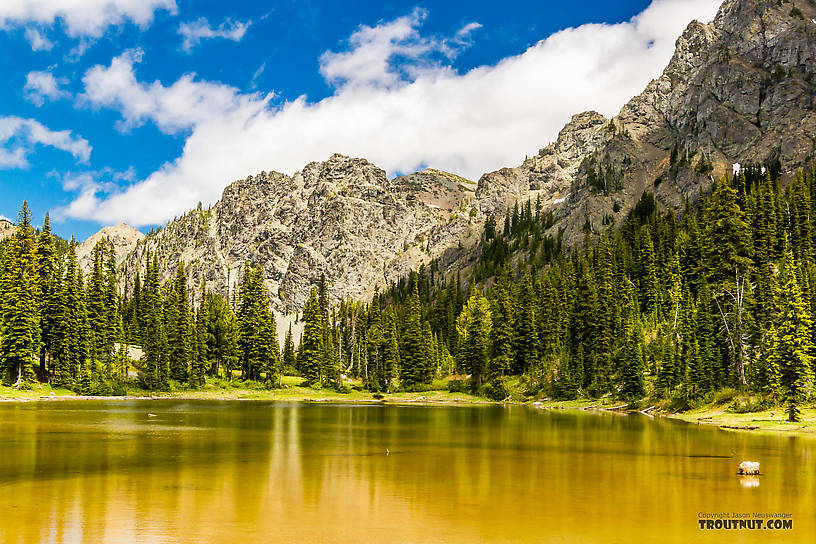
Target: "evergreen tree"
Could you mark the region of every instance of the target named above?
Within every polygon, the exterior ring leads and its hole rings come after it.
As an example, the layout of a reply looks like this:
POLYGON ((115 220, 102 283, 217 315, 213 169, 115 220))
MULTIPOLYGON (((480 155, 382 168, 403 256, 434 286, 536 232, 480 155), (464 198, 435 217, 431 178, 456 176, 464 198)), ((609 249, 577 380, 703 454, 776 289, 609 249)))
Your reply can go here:
POLYGON ((630 325, 626 338, 620 351, 620 362, 621 374, 619 379, 620 389, 620 395, 624 398, 630 401, 640 399, 645 395, 644 370, 644 363, 640 347, 640 343, 637 332, 634 325, 630 325))
POLYGON ((400 354, 401 371, 400 376, 403 386, 409 390, 422 384, 429 383, 432 377, 429 366, 429 348, 423 330, 421 319, 421 311, 419 299, 417 282, 413 281, 412 293, 409 299, 404 320, 404 331, 402 337, 402 347, 400 354))
POLYGON ((36 250, 38 279, 37 278, 39 296, 38 305, 39 325, 41 342, 39 358, 41 375, 46 376, 51 369, 48 360, 53 348, 53 330, 59 305, 59 283, 59 273, 57 265, 56 250, 51 230, 49 216, 46 212, 42 230, 38 238, 36 250))
POLYGON ((810 331, 813 324, 808 309, 801 296, 801 290, 795 275, 795 264, 791 250, 786 248, 780 273, 779 288, 776 294, 779 307, 775 341, 771 348, 771 358, 779 369, 779 381, 787 407, 788 421, 797 421, 800 413, 800 407, 809 391, 812 384, 812 346, 810 340, 810 331))
POLYGON ((300 370, 307 383, 318 388, 322 386, 320 372, 320 367, 324 350, 323 341, 324 337, 317 290, 313 287, 303 311, 304 329, 299 351, 302 360, 300 370))
POLYGON ((202 387, 205 382, 205 375, 212 365, 212 348, 215 338, 211 331, 210 326, 211 319, 210 314, 210 299, 207 295, 206 288, 206 283, 202 283, 200 303, 198 311, 195 316, 194 339, 189 381, 191 387, 202 387))
POLYGON ((178 261, 175 276, 168 299, 167 305, 171 318, 167 320, 168 328, 167 338, 169 350, 169 367, 170 377, 180 383, 190 382, 199 385, 201 378, 201 374, 190 378, 189 373, 193 355, 191 318, 188 300, 187 280, 183 261, 178 261))
POLYGON ((457 319, 457 330, 459 334, 460 342, 459 356, 461 361, 461 366, 471 375, 471 387, 476 392, 482 385, 489 368, 488 362, 490 353, 489 339, 492 328, 492 319, 489 301, 475 288, 471 296, 457 319))
POLYGON ((295 366, 295 349, 292 334, 292 327, 290 322, 290 324, 286 334, 284 343, 282 360, 284 372, 294 372, 295 366))
MULTIPOLYGON (((386 390, 391 391, 392 380, 397 377, 397 372, 400 367, 400 357, 399 344, 400 344, 396 327, 396 320, 392 310, 385 312, 383 327, 383 372, 384 370, 383 384, 386 390)), ((448 348, 445 348, 446 353, 448 348)))
POLYGON ((514 337, 513 323, 512 282, 509 267, 505 264, 500 273, 492 293, 493 301, 492 315, 494 316, 490 342, 491 350, 491 361, 487 370, 489 374, 503 376, 511 371, 515 357, 513 341, 514 337))
POLYGON ((163 324, 163 311, 158 272, 158 259, 154 255, 152 262, 148 254, 144 288, 141 298, 143 323, 142 328, 142 337, 145 365, 145 378, 147 386, 151 389, 162 389, 167 386, 168 374, 166 347, 166 339, 163 324))
POLYGON ((537 365, 539 353, 539 345, 537 333, 537 325, 535 312, 534 289, 532 276, 528 271, 523 278, 516 312, 514 332, 515 332, 514 346, 515 358, 514 371, 520 374, 525 372, 537 365))
POLYGON ((0 343, 0 358, 4 367, 6 380, 17 387, 34 380, 34 362, 39 354, 39 320, 37 304, 37 263, 35 251, 35 241, 30 212, 25 201, 19 213, 16 232, 12 238, 3 283, 5 298, 3 302, 2 339, 0 343))

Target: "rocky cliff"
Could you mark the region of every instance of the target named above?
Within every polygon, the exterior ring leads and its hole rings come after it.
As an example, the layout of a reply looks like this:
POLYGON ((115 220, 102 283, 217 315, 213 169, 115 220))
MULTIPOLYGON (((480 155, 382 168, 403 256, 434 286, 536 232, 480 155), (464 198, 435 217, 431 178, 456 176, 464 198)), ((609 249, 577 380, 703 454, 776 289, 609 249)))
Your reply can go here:
POLYGON ((282 313, 298 311, 307 298, 311 286, 325 273, 333 297, 369 298, 375 287, 398 279, 479 229, 483 219, 472 205, 476 183, 433 169, 389 180, 384 171, 365 160, 334 155, 328 161, 311 163, 293 176, 272 172, 264 172, 233 183, 226 188, 220 201, 209 209, 198 208, 177 219, 139 243, 127 256, 123 265, 125 281, 132 285, 137 270, 148 254, 160 254, 164 277, 169 277, 180 259, 188 266, 192 278, 190 289, 196 293, 204 280, 211 289, 227 294, 234 288, 245 263, 261 266, 276 309, 282 313))
POLYGON ((677 42, 676 52, 661 77, 650 83, 643 93, 631 100, 613 120, 592 111, 576 115, 554 142, 516 168, 499 170, 481 177, 476 194, 478 207, 485 213, 498 212, 507 204, 540 196, 545 208, 553 210, 557 220, 552 233, 562 230, 567 244, 579 243, 587 223, 595 233, 625 217, 646 189, 653 192, 664 207, 680 210, 686 198, 693 201, 719 176, 732 171, 734 163, 781 163, 784 175, 814 160, 816 129, 816 6, 813 1, 726 0, 711 24, 691 23, 677 42))
POLYGON ((0 241, 1 241, 10 236, 15 232, 15 228, 14 224, 9 221, 5 219, 0 219, 0 241))
POLYGON ((610 120, 593 111, 576 115, 553 142, 519 166, 485 174, 477 184, 434 169, 393 179, 368 161, 335 155, 325 162, 312 163, 293 176, 263 172, 231 184, 212 208, 193 210, 142 241, 124 258, 123 269, 129 283, 148 252, 159 252, 168 278, 180 258, 192 269, 192 290, 204 282, 225 294, 235 285, 244 262, 262 266, 276 309, 282 312, 297 311, 322 273, 327 275, 333 297, 369 298, 374 286, 397 280, 411 269, 438 256, 448 268, 466 267, 486 215, 500 215, 516 202, 539 198, 544 211, 552 211, 556 220, 551 233, 561 232, 567 244, 581 243, 586 225, 595 233, 622 221, 645 191, 652 191, 663 208, 680 209, 687 198, 693 202, 717 177, 731 171, 735 162, 777 163, 786 174, 814 159, 816 44, 816 6, 812 0, 726 0, 712 23, 692 22, 677 42, 676 51, 665 72, 610 120))
POLYGON ((118 264, 121 264, 129 253, 134 250, 138 242, 144 238, 143 234, 129 225, 123 223, 116 226, 105 227, 77 246, 76 252, 77 256, 77 261, 83 271, 87 273, 93 268, 93 250, 97 243, 102 240, 106 240, 112 245, 116 259, 118 264))

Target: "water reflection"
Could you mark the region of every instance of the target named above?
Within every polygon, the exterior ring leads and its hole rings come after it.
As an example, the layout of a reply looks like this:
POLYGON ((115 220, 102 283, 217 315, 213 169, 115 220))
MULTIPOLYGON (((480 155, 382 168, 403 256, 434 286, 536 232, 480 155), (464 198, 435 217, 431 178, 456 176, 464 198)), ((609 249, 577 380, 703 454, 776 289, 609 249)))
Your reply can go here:
MULTIPOLYGON (((6 518, 0 525, 0 542, 293 542, 475 542, 542 542, 558 534, 563 542, 627 542, 646 534, 660 534, 663 542, 699 540, 698 511, 793 512, 795 530, 774 536, 781 542, 809 541, 816 534, 813 455, 814 440, 741 434, 663 420, 612 414, 542 412, 524 407, 441 407, 339 406, 229 402, 112 402, 91 402, 12 404, 0 406, 0 510, 6 518), (748 458, 762 461, 764 482, 744 477, 734 486, 736 461, 748 458)), ((743 542, 768 540, 745 534, 743 542)))

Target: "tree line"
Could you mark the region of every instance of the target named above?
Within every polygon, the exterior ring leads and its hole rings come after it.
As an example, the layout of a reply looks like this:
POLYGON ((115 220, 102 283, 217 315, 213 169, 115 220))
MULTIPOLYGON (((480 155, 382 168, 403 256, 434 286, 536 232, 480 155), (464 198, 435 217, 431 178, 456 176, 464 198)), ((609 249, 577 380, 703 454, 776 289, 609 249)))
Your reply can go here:
POLYGON ((296 339, 290 326, 281 347, 261 268, 248 267, 230 299, 203 288, 196 298, 189 293, 184 263, 178 262, 172 280, 160 282, 158 256, 148 256, 133 285, 121 294, 113 250, 104 240, 94 248, 92 270, 85 276, 77 267, 75 242, 58 251, 48 223, 37 233, 24 203, 15 235, 0 244, 0 354, 6 382, 20 386, 37 378, 85 391, 109 389, 127 378, 128 367, 136 366, 146 388, 201 387, 208 377, 239 378, 278 387, 282 374, 299 374, 309 386, 345 390, 351 378, 370 391, 423 390, 439 378, 455 376, 449 387, 502 399, 510 394, 507 377, 518 376, 518 394, 528 398, 547 396, 565 399, 611 395, 622 399, 667 398, 681 409, 726 387, 757 393, 767 404, 785 403, 792 421, 813 391, 813 359, 816 354, 816 226, 812 212, 816 203, 816 171, 800 171, 785 188, 779 184, 779 169, 750 166, 720 181, 680 216, 660 209, 653 195, 645 192, 622 225, 595 233, 589 221, 581 248, 564 249, 552 217, 530 201, 515 206, 505 217, 502 230, 493 216, 486 221, 480 258, 466 286, 459 273, 443 275, 434 261, 365 301, 343 300, 331 305, 325 277, 316 282, 298 319, 303 331, 296 339), (127 344, 141 345, 144 357, 135 364, 127 358, 127 344))

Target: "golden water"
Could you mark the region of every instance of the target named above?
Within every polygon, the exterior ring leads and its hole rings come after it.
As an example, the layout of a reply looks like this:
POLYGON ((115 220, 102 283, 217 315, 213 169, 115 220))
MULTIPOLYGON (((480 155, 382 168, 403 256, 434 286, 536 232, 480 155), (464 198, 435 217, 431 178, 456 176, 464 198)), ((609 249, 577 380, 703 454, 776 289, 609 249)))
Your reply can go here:
POLYGON ((544 412, 526 407, 471 406, 459 407, 381 406, 168 401, 66 402, 0 404, 0 543, 80 542, 510 542, 662 542, 815 542, 816 532, 816 439, 736 433, 678 422, 614 414, 544 412), (697 523, 699 512, 791 513, 793 531, 702 531, 697 523), (763 473, 757 480, 735 475, 741 460, 760 460, 763 473))

